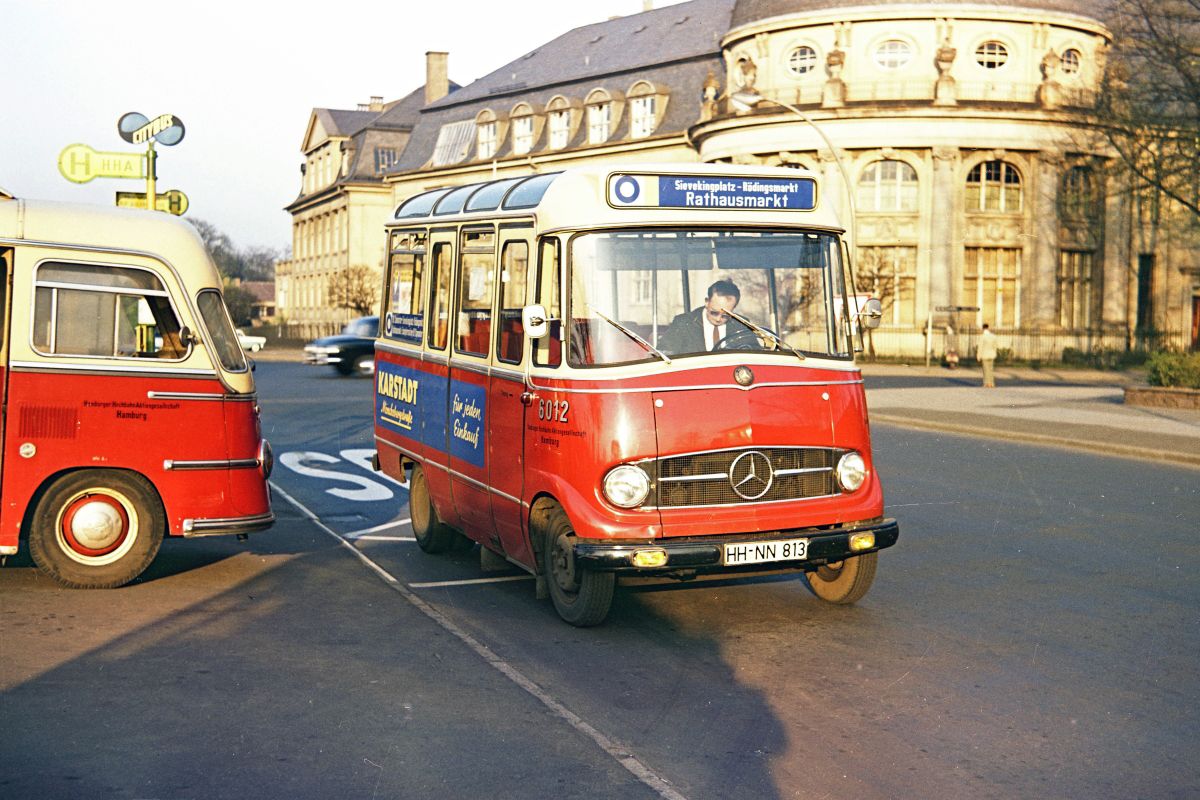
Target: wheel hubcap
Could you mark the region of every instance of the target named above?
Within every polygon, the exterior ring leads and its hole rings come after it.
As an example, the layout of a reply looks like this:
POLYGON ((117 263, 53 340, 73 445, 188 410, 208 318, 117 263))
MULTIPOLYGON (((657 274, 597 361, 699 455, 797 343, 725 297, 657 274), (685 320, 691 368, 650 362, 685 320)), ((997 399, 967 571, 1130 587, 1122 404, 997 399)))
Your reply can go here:
POLYGON ((61 528, 65 541, 72 550, 85 556, 95 557, 105 555, 119 548, 130 533, 129 518, 124 508, 113 498, 103 495, 85 495, 72 502, 66 509, 62 519, 61 528))

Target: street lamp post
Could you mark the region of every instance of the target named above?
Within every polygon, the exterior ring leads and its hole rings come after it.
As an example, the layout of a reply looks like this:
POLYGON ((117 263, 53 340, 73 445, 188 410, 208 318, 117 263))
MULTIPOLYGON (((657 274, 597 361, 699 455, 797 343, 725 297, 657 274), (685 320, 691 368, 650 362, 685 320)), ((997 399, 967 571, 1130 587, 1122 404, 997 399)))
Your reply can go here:
POLYGON ((857 256, 857 219, 854 198, 854 192, 849 173, 837 149, 821 127, 802 110, 789 103, 764 96, 755 91, 743 89, 729 94, 728 97, 734 105, 750 109, 763 102, 774 104, 794 114, 811 127, 819 136, 829 149, 841 175, 845 189, 850 219, 847 228, 850 235, 851 254, 857 256))
MULTIPOLYGON (((853 259, 857 257, 857 218, 854 197, 854 188, 848 171, 837 149, 821 127, 804 112, 794 105, 764 96, 752 90, 741 90, 727 95, 734 105, 750 109, 762 102, 772 103, 794 114, 811 127, 819 136, 829 149, 842 177, 850 218, 846 227, 850 237, 849 250, 851 282, 855 282, 853 266, 853 259)), ((856 298, 854 312, 861 320, 864 328, 876 328, 882 320, 882 309, 878 299, 872 298, 860 309, 856 298)), ((857 293, 857 286, 850 286, 846 294, 857 293)))

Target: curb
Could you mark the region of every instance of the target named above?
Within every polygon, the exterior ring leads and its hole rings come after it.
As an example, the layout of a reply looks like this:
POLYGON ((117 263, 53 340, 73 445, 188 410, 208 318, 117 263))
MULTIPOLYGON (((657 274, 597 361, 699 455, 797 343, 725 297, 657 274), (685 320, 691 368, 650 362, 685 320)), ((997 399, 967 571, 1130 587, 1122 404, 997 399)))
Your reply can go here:
POLYGON ((1200 468, 1200 453, 1193 454, 1068 438, 992 428, 985 428, 947 423, 936 423, 883 413, 871 412, 869 418, 871 423, 880 423, 919 430, 943 432, 989 439, 998 439, 1059 447, 1113 456, 1135 458, 1196 468, 1200 468))

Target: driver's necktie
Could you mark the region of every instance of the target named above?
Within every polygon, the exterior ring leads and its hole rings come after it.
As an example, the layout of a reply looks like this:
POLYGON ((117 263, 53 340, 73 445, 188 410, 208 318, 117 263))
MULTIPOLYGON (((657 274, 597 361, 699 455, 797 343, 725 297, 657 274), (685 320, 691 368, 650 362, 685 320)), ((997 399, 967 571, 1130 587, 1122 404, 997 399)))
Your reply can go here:
POLYGON ((712 328, 712 339, 711 343, 710 350, 714 350, 721 339, 719 326, 714 325, 712 328))

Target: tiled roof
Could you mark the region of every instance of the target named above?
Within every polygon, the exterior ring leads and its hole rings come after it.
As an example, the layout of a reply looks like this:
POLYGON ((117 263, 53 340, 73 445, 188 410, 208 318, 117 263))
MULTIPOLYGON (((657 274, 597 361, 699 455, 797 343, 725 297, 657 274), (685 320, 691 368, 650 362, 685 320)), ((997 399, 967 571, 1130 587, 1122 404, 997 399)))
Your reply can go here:
POLYGON ((435 109, 496 96, 509 96, 559 83, 567 83, 592 77, 652 67, 719 51, 720 38, 728 31, 734 0, 693 0, 680 4, 576 28, 427 107, 435 109))
MULTIPOLYGON (((424 109, 395 172, 419 170, 430 162, 442 125, 474 119, 485 108, 505 116, 517 103, 526 102, 540 109, 557 94, 580 102, 596 87, 624 93, 638 80, 646 80, 670 90, 665 116, 654 135, 683 132, 699 119, 702 85, 708 73, 723 74, 720 40, 727 30, 734 0, 694 0, 686 3, 577 28, 424 109)), ((628 137, 629 114, 627 110, 609 141, 618 141, 628 137)), ((584 144, 587 125, 581 125, 568 149, 584 144)), ((544 152, 547 134, 544 130, 532 153, 544 152)), ((511 136, 495 156, 501 159, 510 153, 511 136)))
POLYGON ((275 298, 275 285, 274 281, 243 281, 240 285, 241 288, 252 294, 256 301, 263 302, 274 302, 275 298))

